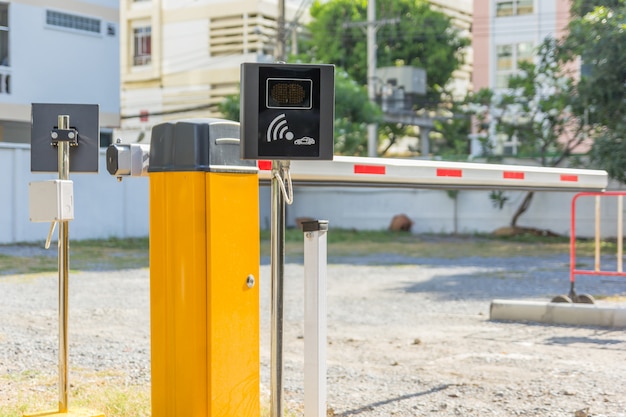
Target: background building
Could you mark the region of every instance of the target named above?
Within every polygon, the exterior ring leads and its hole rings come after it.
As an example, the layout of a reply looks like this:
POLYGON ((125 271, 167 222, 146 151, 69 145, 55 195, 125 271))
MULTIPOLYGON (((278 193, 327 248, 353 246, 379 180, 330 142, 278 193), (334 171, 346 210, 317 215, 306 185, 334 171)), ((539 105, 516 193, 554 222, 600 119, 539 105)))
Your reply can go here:
MULTIPOLYGON (((7 2, 0 1, 0 142, 30 143, 31 102, 100 104, 100 124, 107 133, 119 124, 119 47, 118 0, 11 0, 7 2)), ((104 143, 109 139, 105 134, 104 143)))
MULTIPOLYGON (((199 117, 209 117, 218 115, 216 106, 227 96, 239 92, 239 65, 244 62, 272 62, 277 35, 278 0, 242 0, 238 1, 210 0, 183 1, 179 0, 121 0, 121 37, 122 126, 125 132, 136 130, 140 138, 149 133, 150 127, 164 120, 199 117)), ((286 5, 286 25, 288 26, 306 16, 307 9, 300 0, 287 0, 286 5)), ((124 139, 132 141, 132 137, 124 139)))
POLYGON ((474 0, 472 43, 474 60, 473 85, 476 91, 484 87, 495 89, 506 87, 508 78, 517 72, 519 62, 534 59, 534 49, 548 36, 559 38, 564 35, 569 21, 570 0, 474 0))
MULTIPOLYGON (((565 35, 570 18, 570 0, 474 0, 472 43, 474 65, 472 77, 474 92, 486 87, 496 91, 507 88, 509 78, 518 73, 521 62, 531 62, 535 59, 537 47, 548 37, 559 39, 565 35)), ((518 143, 514 140, 509 140, 492 135, 490 139, 498 153, 516 156, 518 143)), ((472 135, 471 156, 482 156, 483 148, 476 135, 472 135)))
MULTIPOLYGON (((274 60, 277 35, 278 0, 241 0, 237 1, 215 0, 178 1, 170 0, 121 0, 121 31, 122 133, 125 141, 141 140, 150 134, 151 126, 165 120, 185 118, 219 116, 216 106, 227 96, 239 92, 239 67, 242 62, 270 62, 274 60)), ((472 0, 432 0, 433 7, 451 16, 454 25, 470 36, 472 0)), ((295 45, 290 40, 308 19, 308 11, 311 1, 287 0, 285 9, 288 45, 295 45)), ((466 53, 466 64, 456 72, 452 87, 459 97, 464 96, 470 86, 471 70, 471 53, 466 53)))
MULTIPOLYGON (((431 7, 444 13, 450 17, 455 28, 459 30, 463 36, 471 39, 472 35, 473 7, 473 0, 430 0, 431 7)), ((464 50, 464 63, 454 73, 449 85, 451 91, 455 99, 463 100, 467 92, 472 90, 473 53, 471 47, 464 50)))

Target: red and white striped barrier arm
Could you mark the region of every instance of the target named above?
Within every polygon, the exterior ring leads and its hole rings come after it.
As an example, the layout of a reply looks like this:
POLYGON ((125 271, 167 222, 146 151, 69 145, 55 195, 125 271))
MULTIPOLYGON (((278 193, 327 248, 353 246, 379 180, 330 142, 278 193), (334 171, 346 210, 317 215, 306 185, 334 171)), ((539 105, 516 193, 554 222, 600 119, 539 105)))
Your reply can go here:
MULTIPOLYGON (((605 171, 582 169, 554 168, 531 166, 421 160, 335 156, 333 161, 311 161, 295 160, 290 162, 291 179, 295 185, 331 185, 403 187, 416 188, 485 189, 516 189, 570 191, 603 191, 608 185, 608 176, 605 171)), ((260 182, 265 183, 271 180, 271 161, 258 160, 260 182)))

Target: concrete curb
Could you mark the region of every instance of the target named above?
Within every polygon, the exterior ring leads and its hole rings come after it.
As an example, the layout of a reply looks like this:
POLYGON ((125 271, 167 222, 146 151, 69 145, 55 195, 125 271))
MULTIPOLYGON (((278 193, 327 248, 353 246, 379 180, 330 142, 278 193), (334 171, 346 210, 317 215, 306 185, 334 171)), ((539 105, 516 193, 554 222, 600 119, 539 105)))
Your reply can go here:
POLYGON ((594 304, 582 304, 556 303, 536 301, 498 300, 493 300, 490 307, 490 320, 533 322, 570 325, 611 327, 616 328, 626 328, 626 307, 599 306, 594 304))

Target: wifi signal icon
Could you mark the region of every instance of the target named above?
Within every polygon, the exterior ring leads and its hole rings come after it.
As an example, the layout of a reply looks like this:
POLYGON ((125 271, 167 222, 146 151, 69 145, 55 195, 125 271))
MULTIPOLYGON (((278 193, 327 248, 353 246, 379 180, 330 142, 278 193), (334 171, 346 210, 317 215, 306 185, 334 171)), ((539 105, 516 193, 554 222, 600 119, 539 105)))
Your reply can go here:
POLYGON ((290 141, 294 138, 294 134, 289 129, 286 118, 286 115, 283 113, 274 118, 271 123, 270 123, 266 133, 266 141, 268 142, 275 141, 279 139, 286 139, 290 141))

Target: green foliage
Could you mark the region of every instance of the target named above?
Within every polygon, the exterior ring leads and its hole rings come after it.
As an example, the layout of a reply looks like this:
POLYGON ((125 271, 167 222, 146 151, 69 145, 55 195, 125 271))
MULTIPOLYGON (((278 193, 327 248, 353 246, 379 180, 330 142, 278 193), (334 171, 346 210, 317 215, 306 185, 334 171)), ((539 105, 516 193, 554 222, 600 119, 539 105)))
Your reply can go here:
POLYGON ((430 138, 431 152, 436 155, 444 157, 458 158, 458 156, 466 157, 470 152, 470 142, 467 136, 471 130, 471 118, 463 113, 460 103, 454 103, 451 109, 449 118, 442 120, 438 119, 434 121, 434 132, 431 132, 430 138))
MULTIPOLYGON (((318 0, 310 8, 311 22, 308 26, 310 36, 300 42, 300 50, 305 52, 289 61, 331 63, 337 66, 335 93, 335 139, 334 150, 336 154, 353 155, 367 155, 367 125, 371 123, 383 124, 382 112, 379 107, 369 102, 367 92, 363 86, 367 83, 367 46, 364 31, 367 18, 367 0, 333 0, 322 2, 318 0)), ((426 0, 378 0, 377 5, 377 20, 400 18, 398 22, 380 26, 377 34, 378 44, 378 66, 407 65, 426 68, 430 101, 438 104, 444 86, 463 60, 462 49, 469 45, 469 40, 460 36, 459 32, 452 28, 450 18, 440 12, 432 10, 426 0)), ((239 120, 239 94, 226 98, 219 106, 219 110, 226 119, 239 120)), ((380 135, 393 141, 410 133, 411 129, 403 125, 386 124, 381 126, 380 135)), ((445 141, 440 141, 441 147, 451 146, 445 141)))
POLYGON ((600 0, 602 1, 594 0, 573 0, 571 7, 571 14, 576 17, 583 16, 593 11, 597 7, 602 6, 610 8, 616 8, 623 7, 626 2, 623 0, 600 0))
MULTIPOLYGON (((450 18, 441 12, 431 9, 429 2, 422 0, 378 0, 377 5, 377 20, 400 18, 399 22, 380 25, 377 34, 378 45, 377 56, 378 67, 391 66, 399 64, 425 68, 430 91, 437 91, 437 96, 463 60, 462 50, 469 44, 469 40, 463 37, 452 27, 450 18)), ((316 0, 310 10, 313 19, 309 26, 311 38, 304 46, 309 56, 323 62, 333 63, 342 67, 360 84, 367 84, 367 54, 366 37, 364 33, 365 26, 359 24, 367 21, 367 0, 331 0, 327 2, 316 0)))
POLYGON ((592 164, 606 170, 610 177, 622 183, 626 183, 626 132, 622 129, 606 131, 596 139, 590 154, 592 164))
MULTIPOLYGON (((595 127, 589 124, 575 111, 576 91, 572 78, 562 72, 562 60, 559 54, 559 44, 555 39, 547 38, 539 47, 537 51, 536 63, 519 62, 520 70, 518 74, 510 78, 507 89, 500 91, 481 90, 473 97, 469 97, 465 108, 468 113, 476 115, 486 155, 502 155, 504 143, 514 144, 517 148, 517 155, 526 155, 534 157, 541 166, 558 166, 586 139, 595 132, 595 127)), ((513 214, 510 225, 515 228, 520 216, 528 210, 534 194, 529 192, 513 214)), ((501 208, 507 198, 501 193, 492 193, 490 197, 494 205, 501 208)))
POLYGON ((335 124, 334 128, 335 136, 334 150, 336 154, 363 156, 367 154, 366 140, 368 123, 378 123, 382 121, 382 113, 379 107, 368 100, 366 89, 351 78, 346 71, 337 68, 335 79, 335 124))
POLYGON ((586 114, 590 121, 612 128, 622 121, 626 112, 626 3, 621 0, 621 6, 614 8, 604 6, 598 7, 586 14, 573 20, 569 25, 570 33, 560 52, 568 58, 579 55, 583 60, 583 73, 577 91, 579 98, 578 112, 586 114))
POLYGON ((509 199, 510 198, 506 196, 503 191, 499 190, 495 190, 490 192, 489 197, 492 203, 492 206, 497 209, 502 210, 504 206, 504 205, 509 199))
POLYGON ((482 90, 469 98, 465 108, 468 112, 477 116, 480 132, 485 140, 495 131, 496 141, 488 141, 487 152, 495 153, 498 147, 504 142, 517 142, 518 154, 535 156, 541 166, 556 166, 588 137, 593 131, 593 126, 588 125, 574 110, 575 87, 571 78, 562 72, 558 52, 558 44, 556 40, 548 38, 538 47, 536 63, 520 62, 521 71, 509 80, 508 89, 501 91, 482 90))
POLYGON ((234 94, 228 96, 218 105, 218 109, 224 118, 230 120, 240 122, 240 94, 234 94))
MULTIPOLYGON (((462 37, 458 31, 452 28, 450 18, 440 12, 431 9, 429 2, 422 0, 378 0, 377 5, 377 20, 388 20, 387 24, 381 24, 377 31, 377 67, 400 65, 420 67, 426 69, 428 84, 427 98, 421 103, 413 103, 417 107, 438 106, 445 86, 452 74, 463 61, 463 48, 469 45, 469 40, 462 37), (388 21, 398 19, 397 23, 388 21)), ((303 61, 332 63, 344 69, 360 85, 367 85, 367 44, 366 40, 367 0, 333 0, 324 2, 316 0, 310 10, 312 20, 308 27, 311 37, 304 41, 301 47, 305 52, 297 58, 303 61)), ((352 118, 340 120, 342 116, 338 105, 336 152, 351 155, 365 155, 367 151, 366 121, 361 118, 352 118)), ((385 123, 379 126, 379 138, 388 139, 388 147, 381 151, 382 156, 400 138, 414 135, 414 127, 405 125, 385 123)), ((448 148, 454 149, 449 153, 456 153, 463 147, 452 141, 448 141, 442 133, 461 128, 462 122, 447 126, 441 125, 433 147, 435 151, 448 148)), ((377 110, 376 115, 380 118, 381 113, 377 110)), ((338 90, 336 97, 341 97, 338 90)))
POLYGON ((626 113, 626 0, 587 1, 577 0, 572 6, 573 19, 569 26, 570 33, 560 51, 565 60, 578 56, 582 57, 582 75, 576 89, 576 100, 573 105, 574 112, 595 126, 593 147, 590 154, 592 166, 607 170, 610 176, 620 182, 626 183, 626 147, 624 143, 626 124, 624 117, 626 113))

